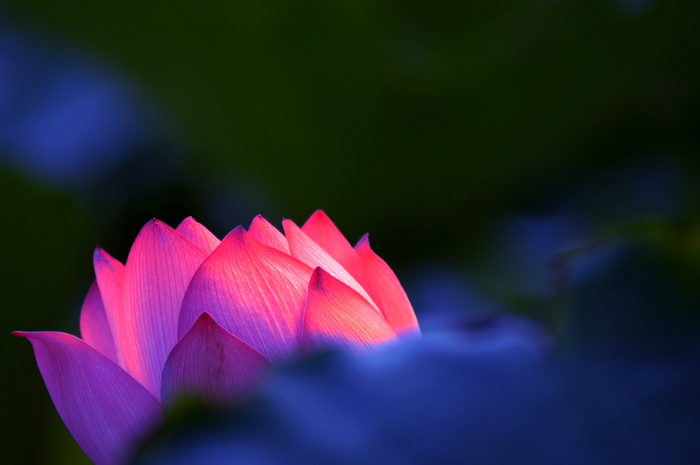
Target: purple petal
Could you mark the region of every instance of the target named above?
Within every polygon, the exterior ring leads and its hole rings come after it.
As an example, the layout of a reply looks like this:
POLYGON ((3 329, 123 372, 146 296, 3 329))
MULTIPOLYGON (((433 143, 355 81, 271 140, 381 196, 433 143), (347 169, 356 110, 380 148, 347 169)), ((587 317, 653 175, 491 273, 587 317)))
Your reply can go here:
POLYGON ((201 314, 195 323, 173 349, 166 362, 163 372, 161 397, 164 404, 169 405, 180 396, 196 396, 218 404, 228 404, 243 398, 259 381, 263 372, 270 367, 270 362, 246 343, 237 338, 216 323, 207 312, 201 314))
POLYGON ((219 247, 206 259, 193 278, 184 298, 180 314, 178 336, 182 338, 201 314, 206 311, 222 326, 232 334, 252 347, 274 363, 284 360, 291 360, 298 354, 301 329, 301 321, 307 293, 307 286, 312 270, 301 262, 278 250, 264 245, 251 237, 241 226, 228 234, 219 247))
POLYGON ((120 367, 81 340, 71 335, 55 332, 16 332, 12 335, 26 337, 32 343, 39 368, 56 409, 73 436, 91 460, 97 465, 116 465, 125 463, 134 447, 148 435, 162 420, 162 406, 146 389, 120 367))
POLYGON ((295 223, 290 220, 284 220, 283 224, 292 256, 313 268, 320 266, 333 276, 346 284, 361 295, 374 307, 377 312, 381 313, 376 305, 362 286, 334 259, 315 242, 304 233, 295 223))
POLYGON ((355 291, 323 269, 319 267, 315 269, 309 284, 308 298, 305 310, 302 340, 302 348, 306 353, 329 347, 340 347, 362 352, 374 351, 378 346, 396 339, 396 335, 380 313, 355 291))
POLYGON ((366 234, 358 243, 355 248, 376 288, 382 301, 383 312, 387 321, 398 334, 404 336, 420 335, 420 329, 414 311, 408 298, 398 279, 391 269, 370 247, 368 236, 366 234))
POLYGON ((132 246, 127 262, 123 281, 119 339, 126 369, 159 399, 162 370, 168 355, 177 342, 177 328, 179 311, 185 291, 193 275, 206 256, 201 250, 167 225, 157 220, 152 220, 144 226, 132 246))
POLYGON ((125 268, 123 264, 109 255, 105 250, 98 246, 94 251, 93 262, 97 283, 104 308, 106 318, 112 333, 112 337, 118 363, 123 369, 124 363, 120 346, 119 335, 119 322, 122 282, 125 268))
POLYGON ((317 210, 300 229, 305 233, 346 270, 347 270, 369 295, 378 308, 382 310, 381 300, 377 291, 368 275, 364 265, 354 249, 345 237, 331 220, 322 210, 317 210))
POLYGON ((188 217, 181 222, 175 230, 195 245, 207 255, 208 255, 219 245, 221 241, 205 227, 196 221, 192 217, 188 217))
POLYGON ((281 251, 287 254, 290 254, 288 242, 284 235, 266 220, 262 216, 258 215, 253 221, 249 229, 249 234, 254 238, 263 244, 281 251))
POLYGON ((95 281, 91 287, 85 300, 81 311, 80 320, 80 329, 82 338, 86 343, 106 356, 116 363, 118 362, 112 331, 109 324, 100 293, 98 285, 95 281))

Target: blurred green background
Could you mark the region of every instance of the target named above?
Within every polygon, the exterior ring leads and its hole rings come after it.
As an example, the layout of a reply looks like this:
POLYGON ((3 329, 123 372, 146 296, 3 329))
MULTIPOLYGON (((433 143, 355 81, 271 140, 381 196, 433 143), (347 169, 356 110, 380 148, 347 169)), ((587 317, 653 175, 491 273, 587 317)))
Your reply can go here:
MULTIPOLYGON (((77 333, 80 305, 92 279, 91 253, 98 243, 123 262, 140 227, 154 216, 173 226, 190 214, 220 235, 261 213, 277 225, 284 216, 302 224, 315 209, 323 208, 353 243, 369 230, 374 247, 404 279, 424 263, 438 262, 466 272, 480 264, 503 218, 515 212, 536 215, 560 201, 571 186, 602 173, 649 159, 662 160, 683 173, 690 201, 682 219, 693 221, 700 155, 700 2, 648 0, 475 1, 461 2, 276 0, 191 2, 137 1, 108 2, 15 0, 0 6, 0 26, 31 38, 42 51, 70 50, 129 83, 139 104, 148 136, 128 147, 120 160, 98 174, 67 182, 47 182, 8 162, 0 165, 3 222, 2 325, 0 444, 3 463, 79 463, 86 461, 53 409, 28 343, 8 337, 11 330, 62 330, 77 333)), ((0 110, 0 140, 14 121, 0 110)), ((0 144, 5 157, 22 158, 22 152, 0 144)), ((42 94, 28 83, 24 92, 42 94)), ((0 91, 4 70, 0 54, 0 91)))

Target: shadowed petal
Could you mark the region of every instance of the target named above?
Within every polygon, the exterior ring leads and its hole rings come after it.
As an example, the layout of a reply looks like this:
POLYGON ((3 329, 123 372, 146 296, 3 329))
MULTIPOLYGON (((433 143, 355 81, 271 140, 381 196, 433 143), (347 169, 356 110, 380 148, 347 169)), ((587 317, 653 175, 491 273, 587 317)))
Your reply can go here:
POLYGON ((302 351, 309 352, 330 347, 340 347, 362 352, 371 352, 379 345, 395 340, 397 336, 380 313, 356 292, 318 266, 314 271, 309 284, 309 291, 305 311, 302 338, 302 351))
POLYGON ((196 221, 191 217, 186 217, 178 226, 175 230, 195 245, 207 255, 211 253, 219 244, 221 241, 205 227, 196 221))
POLYGON ((180 396, 196 396, 215 403, 224 404, 235 402, 245 396, 258 382, 263 372, 271 365, 269 361, 247 344, 234 336, 216 323, 207 312, 201 314, 195 323, 173 349, 166 362, 163 373, 161 397, 164 405, 170 404, 180 396))
POLYGON ((368 236, 366 234, 358 243, 355 248, 359 256, 362 260, 370 277, 373 281, 382 301, 384 315, 387 321, 398 334, 402 336, 421 334, 414 311, 409 300, 398 279, 386 262, 373 252, 370 247, 368 236))
POLYGON ((98 351, 112 360, 113 362, 118 363, 114 340, 101 297, 98 285, 95 281, 91 286, 82 308, 80 318, 80 329, 82 338, 85 342, 98 351))
POLYGON ((177 341, 177 328, 179 311, 185 291, 193 275, 206 256, 201 250, 167 225, 157 220, 152 220, 143 227, 131 248, 124 273, 119 338, 126 369, 159 399, 162 370, 168 355, 177 341))
POLYGON ((116 355, 116 361, 124 368, 124 364, 119 341, 119 322, 122 282, 125 268, 123 264, 109 255, 105 250, 97 246, 93 255, 93 263, 96 277, 96 281, 102 301, 106 318, 112 333, 113 342, 116 355))
POLYGON ((284 220, 283 224, 288 242, 290 247, 291 255, 311 267, 322 266, 326 271, 352 288, 365 298, 376 310, 381 313, 376 305, 368 294, 356 280, 335 260, 317 244, 302 231, 295 223, 290 220, 284 220))
POLYGON ((70 432, 84 451, 96 465, 116 465, 125 463, 134 447, 162 421, 162 406, 146 389, 120 367, 78 338, 64 333, 48 332, 15 332, 14 335, 25 337, 32 343, 39 368, 55 407, 70 432))
POLYGON ((284 235, 260 215, 258 215, 253 221, 249 229, 249 234, 254 238, 263 244, 281 251, 288 254, 290 254, 288 242, 284 235))
POLYGON ((240 225, 226 236, 219 247, 204 262, 193 278, 184 298, 180 314, 178 335, 181 339, 203 312, 208 312, 226 330, 252 347, 274 363, 283 360, 290 360, 298 354, 301 329, 301 319, 306 299, 308 281, 313 271, 301 262, 278 250, 264 245, 251 237, 240 225))
POLYGON ((322 210, 317 210, 300 229, 305 233, 344 268, 362 287, 369 295, 378 308, 382 311, 382 306, 380 297, 371 280, 368 276, 364 265, 354 249, 348 241, 336 226, 322 210))

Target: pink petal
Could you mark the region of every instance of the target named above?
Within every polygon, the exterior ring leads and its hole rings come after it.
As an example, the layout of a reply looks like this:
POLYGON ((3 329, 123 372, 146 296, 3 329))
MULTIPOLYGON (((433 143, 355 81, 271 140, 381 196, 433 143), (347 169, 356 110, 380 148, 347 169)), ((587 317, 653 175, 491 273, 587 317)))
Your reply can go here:
POLYGON ((415 335, 420 335, 420 329, 415 314, 408 298, 399 281, 389 266, 379 256, 374 253, 370 247, 368 236, 366 234, 354 248, 363 262, 371 279, 380 295, 386 320, 397 333, 402 336, 415 335))
POLYGON ((173 349, 166 362, 163 373, 161 397, 164 404, 170 404, 180 396, 196 396, 215 403, 224 404, 231 403, 242 398, 252 390, 259 381, 263 372, 270 367, 270 362, 246 343, 237 338, 216 323, 207 312, 201 314, 195 323, 173 349))
POLYGON ((305 233, 344 268, 362 287, 369 295, 378 308, 382 311, 382 306, 380 297, 371 280, 368 276, 364 265, 351 245, 336 226, 322 210, 317 210, 300 229, 305 233))
POLYGON ((287 254, 290 253, 287 240, 281 232, 261 216, 259 214, 253 221, 249 229, 249 234, 254 238, 263 244, 281 251, 287 254))
POLYGON ((195 245, 207 255, 211 253, 219 244, 221 241, 206 228, 191 217, 188 217, 181 222, 175 230, 195 245))
POLYGON ((178 336, 182 338, 202 312, 209 312, 215 320, 228 331, 258 351, 273 363, 292 359, 298 354, 301 329, 301 322, 307 291, 307 286, 312 270, 301 262, 278 250, 264 245, 251 237, 241 226, 228 234, 221 244, 205 261, 194 276, 183 301, 178 330, 178 336))
POLYGON ((301 230, 295 223, 290 220, 284 220, 283 224, 288 242, 290 247, 291 255, 309 266, 313 268, 320 266, 329 273, 352 288, 365 298, 375 309, 377 312, 381 312, 368 294, 356 280, 335 260, 301 230))
POLYGON ((120 366, 124 367, 124 363, 120 346, 119 336, 119 322, 122 282, 125 268, 123 264, 109 255, 105 250, 98 246, 95 250, 93 256, 93 262, 97 283, 104 308, 105 315, 111 331, 117 359, 116 360, 120 366))
POLYGON ((305 310, 302 340, 302 350, 309 352, 329 347, 340 347, 362 352, 373 351, 379 345, 395 340, 397 336, 381 315, 359 294, 318 266, 314 271, 309 284, 308 298, 305 310))
POLYGON ((126 369, 159 399, 162 370, 168 355, 177 341, 177 328, 179 311, 185 291, 194 273, 206 257, 205 253, 167 225, 157 220, 151 220, 142 229, 131 248, 124 273, 119 337, 126 369))
POLYGON ((96 465, 115 465, 125 463, 134 447, 150 433, 162 420, 162 406, 148 391, 120 367, 81 340, 71 335, 55 332, 14 332, 16 336, 26 337, 33 345, 37 363, 55 407, 70 432, 85 452, 96 465))
POLYGON ((95 281, 91 287, 85 300, 81 311, 80 320, 80 327, 82 338, 86 343, 106 356, 116 363, 118 362, 112 331, 109 324, 100 293, 98 285, 95 281))

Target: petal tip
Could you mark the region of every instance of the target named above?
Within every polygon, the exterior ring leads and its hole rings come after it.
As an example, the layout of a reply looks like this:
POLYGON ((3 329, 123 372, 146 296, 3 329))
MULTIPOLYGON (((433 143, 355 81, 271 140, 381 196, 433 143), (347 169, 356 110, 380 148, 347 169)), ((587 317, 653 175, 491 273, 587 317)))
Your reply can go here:
POLYGON ((224 241, 230 242, 232 241, 237 244, 245 243, 248 237, 248 233, 242 225, 239 225, 228 233, 224 239, 224 241))
POLYGON ((180 227, 196 221, 193 217, 194 216, 189 216, 185 218, 179 223, 178 227, 180 227))
POLYGON ((217 325, 217 324, 211 315, 207 312, 202 312, 197 319, 195 323, 196 324, 205 324, 210 325, 212 324, 217 325))
POLYGON ((318 209, 311 215, 307 221, 308 224, 308 222, 318 218, 325 220, 330 221, 330 218, 328 216, 322 209, 318 209))
POLYGON ((369 233, 365 233, 362 237, 357 243, 354 249, 358 249, 364 247, 370 248, 369 233))

